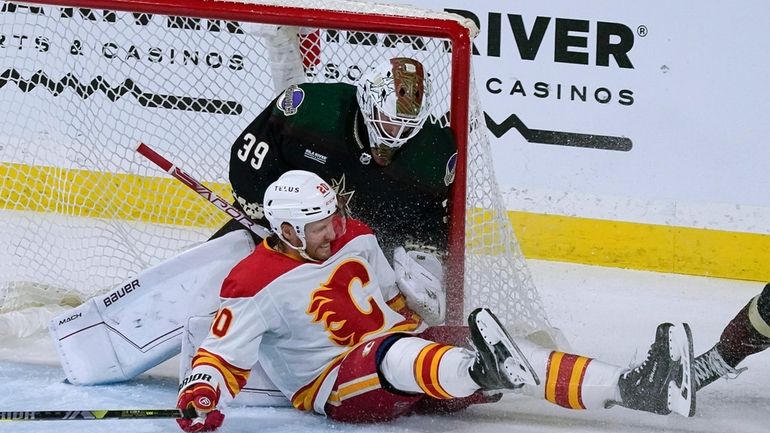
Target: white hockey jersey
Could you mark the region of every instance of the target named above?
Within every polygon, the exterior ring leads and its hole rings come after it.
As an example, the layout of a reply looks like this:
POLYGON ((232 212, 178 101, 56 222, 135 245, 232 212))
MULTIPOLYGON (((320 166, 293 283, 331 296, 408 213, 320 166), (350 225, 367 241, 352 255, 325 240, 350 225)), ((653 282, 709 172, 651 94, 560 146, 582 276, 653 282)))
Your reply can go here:
POLYGON ((238 264, 224 281, 221 293, 221 304, 208 335, 194 357, 191 374, 216 371, 221 390, 227 389, 233 398, 245 383, 251 368, 258 360, 270 378, 298 409, 324 413, 324 406, 335 382, 339 365, 346 355, 360 344, 386 333, 399 332, 415 333, 425 329, 418 316, 410 314, 395 283, 395 275, 370 229, 363 223, 350 219, 344 236, 332 242, 332 256, 322 263, 298 261, 273 249, 264 241, 253 253, 238 264))

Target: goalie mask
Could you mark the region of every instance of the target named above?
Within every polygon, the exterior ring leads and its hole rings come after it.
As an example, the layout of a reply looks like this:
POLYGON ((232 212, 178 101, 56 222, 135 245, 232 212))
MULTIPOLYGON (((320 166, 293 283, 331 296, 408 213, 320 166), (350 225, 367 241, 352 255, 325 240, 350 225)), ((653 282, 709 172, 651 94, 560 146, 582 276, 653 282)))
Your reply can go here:
POLYGON ((416 60, 408 58, 393 58, 363 75, 357 82, 357 98, 368 132, 372 153, 389 161, 395 151, 420 131, 429 114, 430 83, 424 72, 423 65, 416 60))
POLYGON ((317 260, 308 256, 306 251, 307 245, 305 229, 307 224, 323 220, 334 215, 333 222, 336 238, 344 234, 346 218, 344 213, 339 208, 336 193, 332 187, 315 174, 307 171, 299 170, 292 170, 283 174, 267 188, 264 198, 264 212, 272 231, 288 246, 298 251, 303 258, 310 260, 317 260), (292 245, 282 234, 281 227, 284 222, 292 226, 301 242, 301 246, 292 245))

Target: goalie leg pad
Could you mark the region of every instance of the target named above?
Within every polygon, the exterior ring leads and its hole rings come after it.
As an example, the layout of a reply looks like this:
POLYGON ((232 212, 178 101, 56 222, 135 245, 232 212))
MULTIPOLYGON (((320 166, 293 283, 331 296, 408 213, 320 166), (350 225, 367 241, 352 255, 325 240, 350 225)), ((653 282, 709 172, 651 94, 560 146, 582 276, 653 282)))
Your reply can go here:
POLYGON ((56 344, 63 367, 69 381, 78 384, 89 385, 128 380, 172 357, 180 352, 184 324, 190 316, 209 314, 217 309, 219 302, 219 290, 224 279, 235 265, 253 251, 254 244, 250 235, 243 229, 202 244, 146 270, 127 280, 108 293, 91 299, 79 307, 64 312, 53 318, 49 324, 49 330, 56 344))
POLYGON ((69 382, 75 384, 93 384, 126 380, 130 378, 122 369, 110 337, 96 303, 96 299, 92 298, 81 305, 56 316, 51 320, 49 328, 59 354, 62 367, 69 382))

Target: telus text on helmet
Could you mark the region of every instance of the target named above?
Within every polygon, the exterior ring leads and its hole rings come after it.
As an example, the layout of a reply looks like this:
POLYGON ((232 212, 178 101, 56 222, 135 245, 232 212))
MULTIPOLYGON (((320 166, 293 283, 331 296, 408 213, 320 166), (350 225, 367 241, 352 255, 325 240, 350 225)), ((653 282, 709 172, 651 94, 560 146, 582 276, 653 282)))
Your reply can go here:
POLYGON ((296 186, 276 185, 275 186, 275 191, 279 192, 300 193, 300 188, 296 186))
MULTIPOLYGON (((492 57, 500 57, 509 53, 501 52, 501 38, 504 25, 512 33, 521 60, 534 60, 538 57, 552 53, 554 62, 587 65, 591 64, 588 48, 594 53, 594 65, 599 66, 607 66, 616 65, 621 68, 634 68, 629 53, 633 47, 635 35, 632 29, 621 23, 598 21, 594 23, 587 20, 538 16, 534 20, 525 18, 520 15, 497 12, 488 12, 486 29, 486 50, 483 54, 492 57), (542 46, 547 32, 553 32, 554 49, 547 49, 542 46), (508 24, 502 24, 504 16, 508 24)), ((445 9, 446 11, 458 14, 470 19, 481 29, 480 17, 470 11, 459 9, 445 9)), ((481 55, 479 47, 484 41, 478 38, 474 44, 474 54, 481 55)))

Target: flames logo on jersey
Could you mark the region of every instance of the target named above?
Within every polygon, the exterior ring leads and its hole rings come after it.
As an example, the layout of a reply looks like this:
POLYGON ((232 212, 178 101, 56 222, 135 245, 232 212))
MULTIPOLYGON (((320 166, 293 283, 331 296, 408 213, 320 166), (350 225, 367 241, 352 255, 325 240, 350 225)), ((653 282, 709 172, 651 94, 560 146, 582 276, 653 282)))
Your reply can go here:
POLYGON ((346 260, 335 269, 327 282, 313 292, 311 296, 311 302, 306 312, 312 316, 314 323, 322 323, 329 335, 330 340, 341 346, 353 346, 362 341, 364 337, 382 329, 385 324, 385 316, 381 308, 370 295, 367 299, 365 309, 360 306, 353 297, 352 292, 355 280, 360 282, 361 287, 365 287, 371 281, 367 267, 358 260, 346 260))

